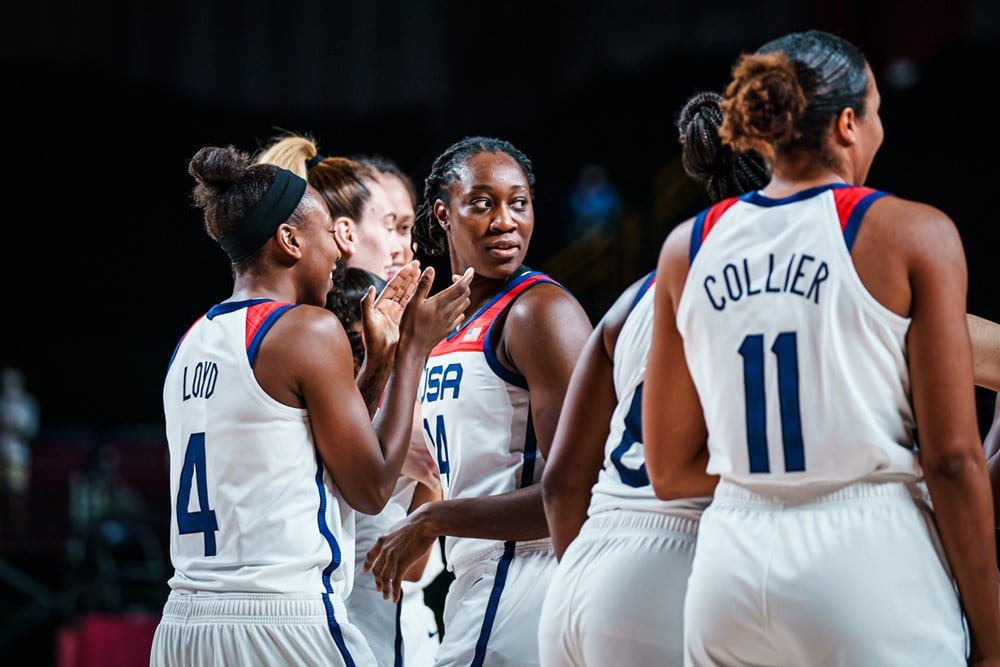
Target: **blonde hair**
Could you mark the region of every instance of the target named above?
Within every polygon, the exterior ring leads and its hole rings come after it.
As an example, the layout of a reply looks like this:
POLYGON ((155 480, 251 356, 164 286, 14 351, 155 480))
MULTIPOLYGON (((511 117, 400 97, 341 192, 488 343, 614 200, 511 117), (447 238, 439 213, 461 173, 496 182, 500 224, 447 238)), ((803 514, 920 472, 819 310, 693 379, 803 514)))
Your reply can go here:
POLYGON ((308 169, 308 162, 318 155, 318 147, 315 139, 308 135, 289 132, 274 137, 270 143, 258 153, 255 159, 255 164, 272 164, 284 168, 306 180, 308 169))

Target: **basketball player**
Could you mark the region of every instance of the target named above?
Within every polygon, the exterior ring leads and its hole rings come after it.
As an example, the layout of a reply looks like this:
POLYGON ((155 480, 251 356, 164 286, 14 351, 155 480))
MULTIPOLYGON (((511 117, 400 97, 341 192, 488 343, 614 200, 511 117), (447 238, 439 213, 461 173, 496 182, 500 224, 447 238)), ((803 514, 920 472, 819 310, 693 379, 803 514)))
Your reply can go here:
MULTIPOLYGON (((412 589, 416 581, 424 576, 434 577, 441 571, 440 548, 435 543, 427 558, 438 557, 432 573, 421 573, 416 566, 404 576, 404 596, 399 603, 384 599, 370 574, 362 572, 363 556, 381 534, 405 517, 418 489, 427 489, 435 498, 440 498, 440 484, 436 472, 436 464, 424 443, 417 405, 409 451, 396 487, 382 511, 375 515, 359 514, 355 520, 355 542, 357 557, 351 594, 345 602, 348 615, 367 640, 380 667, 400 667, 404 665, 419 665, 421 659, 431 661, 438 642, 437 620, 433 610, 425 605, 421 589, 412 589)), ((379 292, 386 283, 372 272, 353 266, 338 266, 333 275, 333 287, 327 296, 326 307, 337 315, 346 330, 354 357, 355 373, 359 372, 365 360, 362 324, 362 299, 372 286, 379 292)))
MULTIPOLYGON (((542 667, 600 667, 615 665, 683 665, 683 600, 694 550, 698 519, 711 498, 716 480, 702 472, 693 473, 694 480, 702 485, 697 497, 664 501, 656 498, 646 472, 641 425, 641 406, 653 312, 655 271, 638 280, 619 297, 594 329, 573 374, 542 481, 546 513, 559 564, 545 599, 538 634, 542 667)), ((722 117, 719 93, 696 93, 686 102, 677 119, 684 166, 689 175, 702 182, 713 201, 765 185, 769 174, 761 157, 753 152, 734 154, 717 136, 722 117)))
MULTIPOLYGON (((398 640, 393 636, 395 652, 402 652, 401 662, 395 657, 389 667, 431 667, 440 640, 437 618, 433 609, 426 604, 423 591, 444 569, 440 545, 436 542, 428 552, 425 566, 413 566, 402 576, 398 618, 398 640)), ((441 487, 435 463, 424 442, 422 425, 418 408, 415 412, 414 430, 411 451, 396 490, 382 513, 375 517, 364 517, 358 523, 358 554, 366 553, 378 537, 423 503, 441 499, 441 487), (425 456, 430 468, 409 471, 422 463, 425 456)), ((417 195, 413 181, 393 160, 381 155, 356 154, 349 157, 373 168, 377 179, 384 190, 394 211, 394 229, 404 250, 400 265, 391 267, 389 275, 414 259, 412 231, 416 213, 417 195)), ((348 608, 358 603, 354 598, 363 586, 373 605, 391 605, 377 590, 371 573, 362 573, 363 558, 358 558, 355 595, 348 602, 348 608)))
POLYGON ((328 206, 335 223, 334 235, 346 265, 365 269, 388 281, 412 253, 396 230, 396 216, 393 205, 379 180, 378 172, 370 166, 355 160, 337 156, 328 157, 319 154, 316 141, 309 136, 293 133, 286 133, 275 138, 257 154, 256 162, 276 165, 289 170, 303 178, 319 192, 328 206))
POLYGON ((408 446, 422 362, 434 344, 461 322, 469 300, 470 272, 431 299, 426 298, 434 277, 431 268, 419 276, 416 262, 399 273, 376 302, 373 289, 363 303, 365 342, 371 343, 362 376, 389 377, 377 418, 355 383, 350 345, 338 319, 323 307, 340 252, 334 238, 335 224, 320 194, 296 174, 269 164, 252 164, 250 156, 231 147, 199 149, 188 165, 195 180, 194 201, 203 212, 206 231, 230 257, 234 279, 233 295, 198 319, 180 340, 169 363, 164 386, 165 425, 169 445, 172 510, 170 549, 174 572, 169 582, 171 590, 153 641, 150 665, 280 664, 285 665, 375 665, 370 647, 345 615, 343 599, 350 593, 354 559, 353 512, 380 512, 395 487, 408 446))
POLYGON ((967 272, 961 240, 952 221, 938 209, 862 186, 883 137, 877 83, 861 51, 829 32, 811 31, 784 36, 737 60, 724 96, 722 138, 737 151, 754 149, 768 159, 773 176, 763 189, 718 203, 670 232, 658 261, 652 337, 642 409, 648 473, 658 498, 692 496, 691 470, 719 476, 712 502, 702 515, 684 609, 686 665, 935 665, 996 664, 1000 657, 1000 608, 989 482, 975 415, 972 359, 965 314, 967 272))
MULTIPOLYGON (((351 269, 364 270, 383 280, 388 280, 414 257, 410 236, 415 204, 410 195, 412 186, 395 164, 382 157, 360 156, 353 158, 320 156, 316 140, 306 135, 287 133, 276 138, 260 152, 257 161, 277 164, 306 178, 323 196, 335 221, 337 242, 344 255, 344 265, 335 277, 335 292, 339 289, 336 280, 343 271, 351 269)), ((403 634, 412 613, 412 603, 401 609, 395 603, 384 599, 371 576, 361 572, 362 558, 356 561, 355 582, 351 595, 346 601, 348 613, 368 640, 380 667, 401 667, 407 649, 403 634)), ((373 515, 358 514, 355 524, 355 543, 360 554, 366 553, 380 535, 404 518, 414 504, 440 498, 440 484, 423 441, 419 420, 414 418, 414 438, 421 446, 411 449, 396 488, 382 512, 373 515)), ((424 620, 414 620, 418 628, 408 632, 423 644, 429 639, 424 620)), ((421 577, 421 572, 416 568, 403 577, 415 581, 421 577)))
POLYGON ((523 264, 534 226, 532 163, 509 141, 488 137, 466 137, 446 149, 435 161, 427 179, 414 233, 420 248, 431 255, 448 253, 452 268, 475 269, 465 324, 436 346, 427 359, 421 393, 424 432, 439 464, 444 500, 423 504, 398 527, 379 539, 366 558, 364 569, 372 571, 385 596, 399 597, 399 575, 440 536, 446 536, 445 562, 455 575, 447 594, 444 612, 444 635, 435 660, 436 666, 539 665, 537 631, 543 597, 556 563, 546 523, 539 482, 571 373, 592 326, 580 303, 561 285, 523 264))

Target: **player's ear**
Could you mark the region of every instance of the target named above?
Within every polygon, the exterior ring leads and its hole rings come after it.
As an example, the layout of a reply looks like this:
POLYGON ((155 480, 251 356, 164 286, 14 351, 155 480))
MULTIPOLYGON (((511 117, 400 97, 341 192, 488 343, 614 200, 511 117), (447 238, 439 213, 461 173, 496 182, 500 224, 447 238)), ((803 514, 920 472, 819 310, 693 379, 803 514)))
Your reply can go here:
POLYGON ((441 199, 437 199, 432 207, 433 213, 438 223, 446 232, 450 230, 450 224, 448 208, 446 204, 441 199))
POLYGON ((355 222, 351 218, 344 216, 339 216, 334 222, 334 239, 343 256, 348 258, 354 255, 356 251, 357 233, 355 222))
POLYGON ((298 231, 295 226, 285 223, 281 223, 275 233, 275 237, 279 250, 283 253, 296 259, 301 258, 302 252, 301 248, 299 244, 298 231))
POLYGON ((845 107, 838 115, 833 125, 832 131, 838 144, 844 146, 851 146, 856 142, 857 136, 856 137, 858 119, 852 107, 845 107))

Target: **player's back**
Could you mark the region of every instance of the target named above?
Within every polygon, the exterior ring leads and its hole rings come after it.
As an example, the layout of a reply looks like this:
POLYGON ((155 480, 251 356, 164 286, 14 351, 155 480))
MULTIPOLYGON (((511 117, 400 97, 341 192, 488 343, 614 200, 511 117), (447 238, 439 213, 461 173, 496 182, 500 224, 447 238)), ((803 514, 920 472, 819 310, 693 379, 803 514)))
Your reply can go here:
POLYGON ((280 315, 293 306, 264 299, 218 304, 194 324, 177 346, 167 372, 163 396, 169 449, 172 513, 170 551, 175 573, 169 582, 172 589, 195 592, 323 593, 334 589, 344 597, 349 593, 353 564, 353 512, 340 497, 315 452, 307 410, 284 405, 267 394, 254 377, 253 363, 263 338, 280 315))
POLYGON ((678 514, 697 520, 710 498, 706 497, 663 501, 656 497, 647 473, 642 431, 642 392, 652 331, 653 307, 656 275, 653 271, 643 279, 615 342, 613 353, 613 381, 618 402, 611 417, 604 453, 604 463, 593 488, 588 514, 592 516, 603 511, 626 509, 678 514))
POLYGON ((869 204, 886 193, 859 187, 831 185, 812 188, 782 199, 770 199, 755 191, 717 204, 698 215, 692 232, 691 265, 677 311, 677 326, 685 341, 685 356, 703 408, 709 433, 709 472, 748 487, 778 493, 792 493, 795 487, 834 488, 859 480, 916 479, 921 475, 916 455, 905 340, 910 321, 884 308, 863 286, 849 252, 869 204))

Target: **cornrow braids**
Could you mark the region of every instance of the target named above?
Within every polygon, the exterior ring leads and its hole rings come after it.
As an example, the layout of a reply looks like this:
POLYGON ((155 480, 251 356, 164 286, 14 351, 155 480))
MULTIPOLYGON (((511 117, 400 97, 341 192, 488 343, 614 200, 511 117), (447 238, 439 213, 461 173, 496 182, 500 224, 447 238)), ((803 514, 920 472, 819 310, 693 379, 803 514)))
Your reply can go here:
POLYGON ((430 173, 425 179, 423 200, 417 210, 413 234, 414 240, 422 251, 431 256, 440 256, 448 253, 448 245, 447 234, 439 224, 433 212, 434 203, 438 200, 449 202, 448 186, 457 181, 459 177, 459 170, 471 157, 486 152, 507 154, 517 162, 527 178, 530 194, 534 196, 535 177, 531 160, 520 150, 508 141, 498 138, 479 136, 467 136, 450 146, 434 160, 430 173))
POLYGON ((682 148, 682 164, 688 175, 704 184, 710 199, 714 202, 763 187, 769 179, 769 171, 763 158, 754 151, 735 152, 722 141, 719 131, 723 121, 721 105, 722 97, 718 92, 702 91, 691 96, 684 105, 679 113, 676 123, 682 148))

